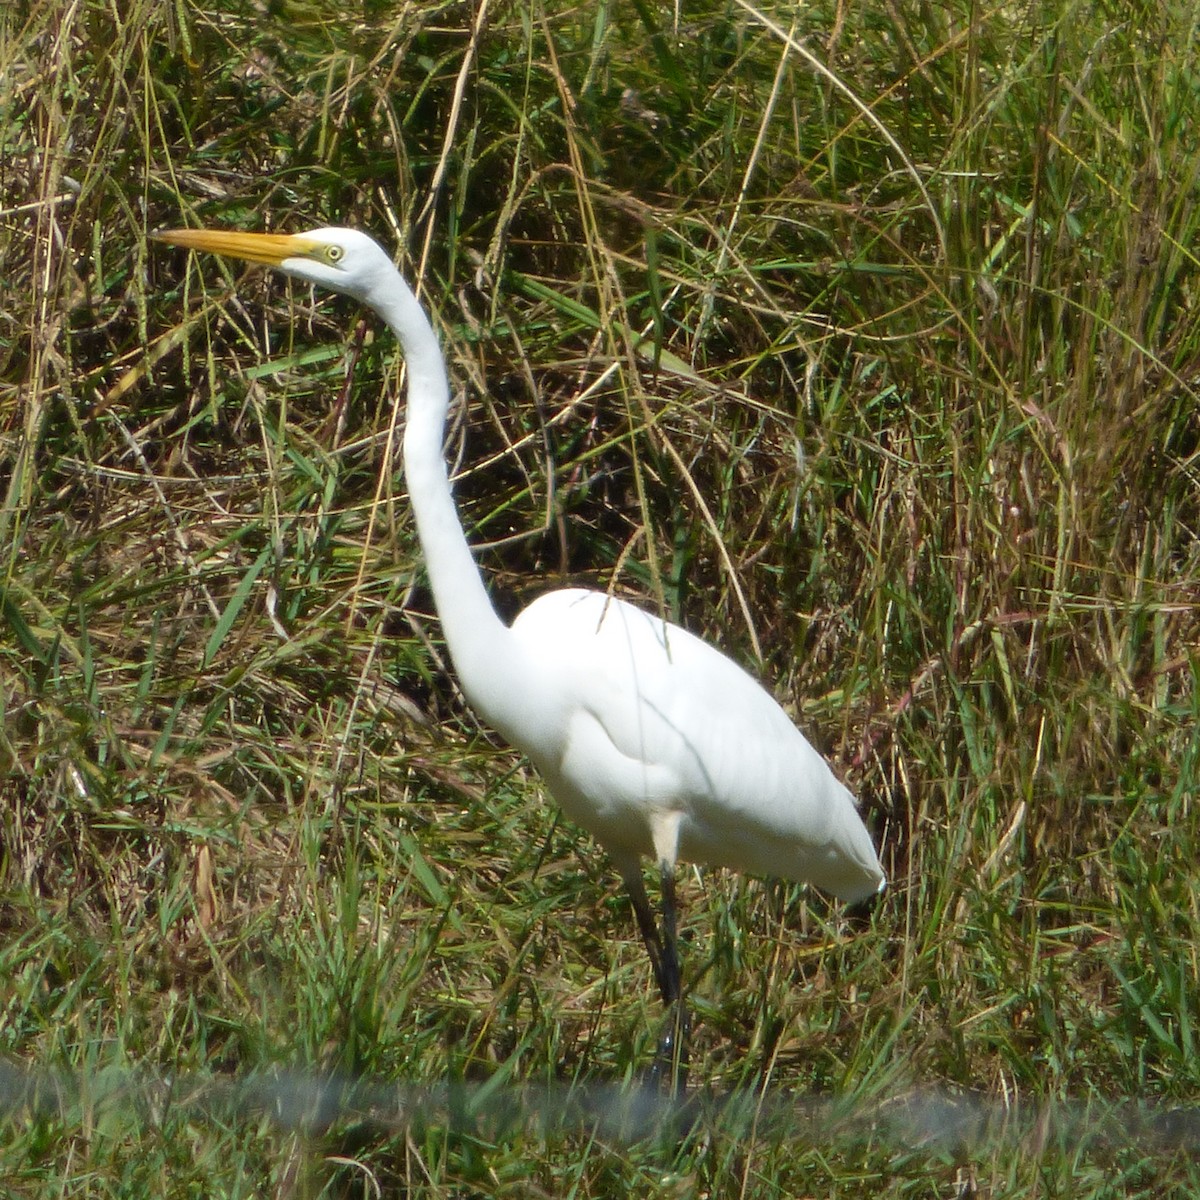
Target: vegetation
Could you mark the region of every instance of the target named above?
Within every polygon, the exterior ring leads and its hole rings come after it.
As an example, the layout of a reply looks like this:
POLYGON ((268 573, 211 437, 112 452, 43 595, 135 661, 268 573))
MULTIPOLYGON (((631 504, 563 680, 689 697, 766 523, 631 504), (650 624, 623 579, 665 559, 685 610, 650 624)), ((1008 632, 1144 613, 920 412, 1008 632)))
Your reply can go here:
POLYGON ((1127 1196, 1195 1193, 1200 1009, 1200 724, 1200 271, 1200 18, 1193 4, 808 4, 381 4, 15 0, 0 13, 0 455, 4 464, 0 535, 0 980, 0 1176, 11 1196, 1127 1196), (196 222, 293 231, 329 222, 373 229, 423 289, 464 401, 451 443, 462 513, 504 611, 569 580, 613 587, 661 608, 762 674, 860 794, 892 883, 869 918, 851 918, 805 890, 706 871, 684 879, 685 978, 698 1016, 692 1082, 714 1105, 693 1125, 644 1137, 580 1115, 572 1096, 613 1096, 648 1063, 659 1019, 653 985, 619 882, 597 846, 543 803, 540 781, 464 709, 442 653, 404 495, 394 434, 405 418, 395 345, 347 302, 148 243, 153 228, 196 222), (370 1081, 349 1112, 322 1102, 319 1080, 370 1081), (744 1118, 714 1103, 765 1092, 744 1118))

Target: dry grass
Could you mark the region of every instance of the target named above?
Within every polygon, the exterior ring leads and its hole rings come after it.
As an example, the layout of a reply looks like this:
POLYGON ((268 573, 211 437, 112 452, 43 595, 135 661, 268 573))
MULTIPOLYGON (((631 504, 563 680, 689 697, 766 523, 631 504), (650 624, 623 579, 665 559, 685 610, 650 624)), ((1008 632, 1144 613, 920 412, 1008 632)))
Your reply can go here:
POLYGON ((1048 1102, 1189 1105, 1197 1098, 1197 712, 1200 479, 1198 441, 1196 16, 1180 3, 1134 14, 1063 2, 1055 11, 804 8, 789 34, 835 74, 833 83, 784 46, 792 12, 703 5, 675 29, 668 9, 291 5, 286 10, 19 4, 0 15, 0 302, 2 922, 0 1049, 11 1062, 86 1081, 60 1105, 14 1107, 0 1137, 0 1160, 16 1195, 324 1194, 455 1195, 926 1195, 974 1179, 988 1196, 1158 1194, 1195 1182, 1193 1164, 1163 1140, 1040 1134, 928 1140, 873 1129, 783 1136, 716 1122, 676 1146, 442 1121, 316 1130, 128 1086, 106 1100, 105 1073, 239 1078, 280 1064, 412 1083, 611 1084, 639 1070, 657 1021, 650 979, 612 871, 594 844, 538 802, 539 782, 465 711, 446 671, 392 446, 401 411, 393 345, 353 309, 267 277, 148 248, 147 231, 182 221, 293 229, 329 222, 372 228, 422 286, 465 401, 452 440, 461 509, 504 612, 562 581, 616 582, 758 668, 860 791, 894 885, 868 924, 848 925, 811 895, 713 873, 686 881, 687 982, 699 1014, 695 1074, 718 1090, 761 1086, 842 1097, 852 1112, 914 1086, 974 1090, 1015 1114, 1048 1102))

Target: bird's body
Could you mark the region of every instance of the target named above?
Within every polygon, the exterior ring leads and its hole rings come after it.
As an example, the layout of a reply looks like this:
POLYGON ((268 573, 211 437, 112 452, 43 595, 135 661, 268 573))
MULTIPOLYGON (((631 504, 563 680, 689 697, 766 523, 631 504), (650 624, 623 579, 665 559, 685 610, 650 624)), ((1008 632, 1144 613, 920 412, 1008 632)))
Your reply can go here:
POLYGON ((291 275, 355 297, 377 311, 399 338, 409 378, 404 458, 408 488, 438 614, 462 690, 479 715, 532 760, 563 809, 609 851, 628 886, 666 1004, 680 999, 674 928, 673 871, 677 858, 811 883, 845 900, 860 900, 882 889, 885 875, 851 796, 769 693, 730 659, 681 628, 617 598, 584 589, 555 590, 533 601, 508 628, 491 604, 454 506, 442 445, 450 395, 441 349, 426 315, 383 249, 358 231, 330 228, 293 236, 178 230, 158 235, 160 240, 273 265, 291 275), (647 904, 639 863, 646 854, 656 858, 664 883, 664 934, 660 938, 647 904))
POLYGON ((677 818, 679 856, 684 860, 811 883, 843 899, 858 900, 877 891, 882 878, 874 850, 851 797, 773 698, 734 662, 687 631, 619 599, 581 588, 545 593, 522 612, 512 626, 530 669, 530 712, 483 715, 533 760, 562 808, 608 849, 624 873, 637 858, 654 855, 654 823, 677 818))

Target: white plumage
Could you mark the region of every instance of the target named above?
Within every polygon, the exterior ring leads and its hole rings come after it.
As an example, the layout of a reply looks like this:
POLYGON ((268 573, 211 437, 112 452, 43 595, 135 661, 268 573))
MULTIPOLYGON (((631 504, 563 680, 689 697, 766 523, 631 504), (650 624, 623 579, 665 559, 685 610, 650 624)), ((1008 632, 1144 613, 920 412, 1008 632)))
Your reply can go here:
POLYGON ((685 860, 811 883, 847 901, 861 900, 879 889, 884 875, 851 796, 773 698, 734 662, 692 634, 619 599, 579 588, 544 594, 520 614, 512 628, 548 702, 539 696, 532 721, 524 709, 488 715, 500 731, 530 756, 567 814, 594 834, 624 870, 632 858, 653 854, 653 818, 678 817, 678 854, 685 860))

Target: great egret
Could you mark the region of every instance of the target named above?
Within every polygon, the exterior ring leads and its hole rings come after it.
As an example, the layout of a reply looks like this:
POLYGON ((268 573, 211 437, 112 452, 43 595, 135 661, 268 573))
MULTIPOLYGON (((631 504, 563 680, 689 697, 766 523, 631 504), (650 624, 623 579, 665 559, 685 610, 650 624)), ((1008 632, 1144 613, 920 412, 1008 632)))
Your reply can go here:
POLYGON ((170 244, 270 265, 294 277, 353 297, 376 311, 399 339, 408 375, 407 419, 403 447, 408 490, 436 607, 461 688, 477 714, 532 760, 563 809, 605 846, 628 889, 670 1022, 659 1054, 682 1053, 687 1029, 676 942, 675 869, 679 859, 810 883, 846 901, 862 900, 885 887, 884 872, 851 795, 767 691, 729 658, 674 624, 606 594, 575 588, 544 593, 506 627, 493 608, 453 502, 442 446, 451 393, 439 343, 426 314, 384 250, 361 231, 321 227, 295 236, 208 230, 170 230, 154 236, 170 244), (647 897, 639 860, 652 854, 662 878, 662 929, 658 928, 647 897))

